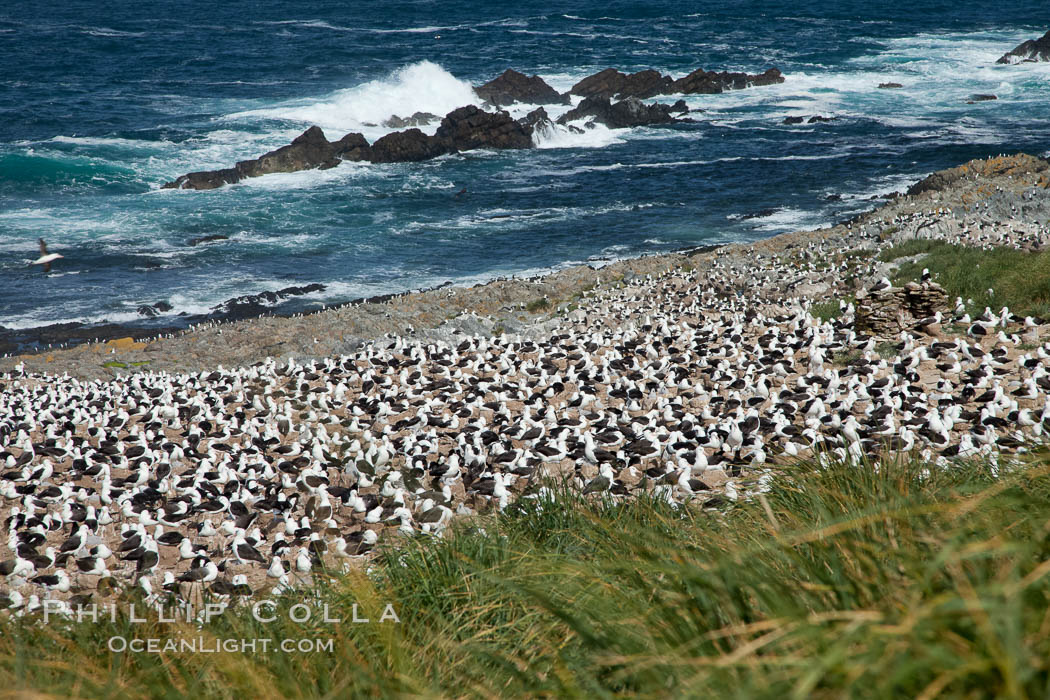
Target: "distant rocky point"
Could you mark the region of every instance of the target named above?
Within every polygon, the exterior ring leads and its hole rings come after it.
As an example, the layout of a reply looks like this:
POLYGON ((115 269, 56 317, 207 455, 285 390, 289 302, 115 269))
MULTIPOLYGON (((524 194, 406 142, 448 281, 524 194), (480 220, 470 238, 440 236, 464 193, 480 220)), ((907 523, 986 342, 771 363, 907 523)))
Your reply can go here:
POLYGON ((1050 61, 1050 30, 1040 38, 1026 41, 1019 45, 1009 52, 1005 54, 997 60, 997 64, 1013 64, 1025 62, 1041 62, 1050 61))
POLYGON ((907 189, 906 195, 915 195, 927 192, 937 192, 945 190, 959 182, 967 179, 1011 177, 1019 180, 1023 176, 1038 176, 1035 181, 1042 187, 1050 187, 1050 162, 1041 158, 1023 153, 1012 156, 973 160, 960 166, 935 172, 907 189))
MULTIPOLYGON (((414 127, 384 135, 370 145, 361 133, 350 133, 331 143, 319 126, 312 126, 287 145, 254 159, 242 161, 230 168, 188 173, 162 185, 162 189, 213 189, 248 178, 273 173, 332 168, 344 161, 363 161, 375 163, 416 162, 475 148, 522 149, 533 147, 532 135, 537 129, 545 131, 554 125, 542 106, 519 121, 502 111, 489 112, 470 104, 447 113, 433 137, 416 128, 437 121, 437 115, 419 111, 407 117, 392 116, 382 123, 387 128, 414 127)), ((560 94, 538 76, 528 76, 510 69, 491 81, 475 88, 476 95, 490 105, 501 106, 517 102, 535 104, 570 104, 570 94, 585 97, 581 103, 557 120, 561 124, 587 117, 612 129, 692 121, 673 116, 690 111, 682 99, 672 105, 642 103, 641 99, 660 94, 704 94, 784 82, 779 70, 772 68, 758 75, 697 70, 677 80, 653 70, 627 74, 610 68, 579 81, 567 94, 560 94)))

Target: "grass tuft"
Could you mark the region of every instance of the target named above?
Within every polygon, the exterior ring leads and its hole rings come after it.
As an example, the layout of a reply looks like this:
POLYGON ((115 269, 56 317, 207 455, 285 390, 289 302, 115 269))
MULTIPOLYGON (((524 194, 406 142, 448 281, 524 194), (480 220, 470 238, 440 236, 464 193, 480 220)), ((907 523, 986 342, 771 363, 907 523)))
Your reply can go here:
POLYGON ((780 469, 771 492, 717 508, 675 507, 654 498, 627 503, 587 499, 555 487, 553 498, 523 500, 503 512, 458 523, 445 539, 409 538, 379 554, 369 572, 355 571, 278 600, 277 621, 267 624, 230 612, 204 625, 112 622, 35 625, 28 619, 0 621, 0 675, 9 691, 102 697, 504 696, 857 697, 1047 697, 1050 681, 1050 465, 1044 452, 1020 470, 974 461, 936 468, 918 461, 893 460, 874 465, 802 463, 780 469), (110 636, 207 635, 216 638, 333 638, 333 652, 312 654, 110 654, 104 646, 110 636), (290 622, 286 610, 303 599, 326 603, 343 624, 290 622), (386 602, 395 606, 401 624, 375 622, 386 602), (348 623, 354 603, 371 624, 348 623))
POLYGON ((980 314, 986 306, 996 311, 1006 305, 1016 314, 1045 316, 1050 310, 1050 251, 1028 252, 1002 247, 986 250, 929 240, 911 240, 883 251, 880 255, 881 260, 890 261, 905 257, 924 255, 919 261, 903 263, 893 279, 896 284, 918 279, 923 268, 929 268, 935 281, 944 287, 953 301, 957 297, 962 297, 970 314, 980 314))
POLYGON ((545 297, 531 301, 527 304, 525 309, 530 313, 537 313, 551 308, 551 303, 549 299, 545 297))

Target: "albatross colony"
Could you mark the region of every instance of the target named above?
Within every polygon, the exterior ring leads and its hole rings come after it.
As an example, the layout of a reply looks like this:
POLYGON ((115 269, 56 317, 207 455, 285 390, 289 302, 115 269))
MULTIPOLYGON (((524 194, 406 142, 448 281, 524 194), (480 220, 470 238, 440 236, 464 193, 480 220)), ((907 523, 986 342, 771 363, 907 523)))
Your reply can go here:
POLYGON ((319 569, 340 570, 392 537, 440 536, 454 519, 505 506, 515 498, 548 498, 552 478, 580 491, 625 499, 647 491, 673 502, 712 506, 775 487, 775 465, 801 457, 856 459, 906 452, 944 466, 952 457, 997 457, 1030 449, 1050 427, 1050 354, 1043 321, 1000 310, 969 319, 961 302, 918 329, 880 340, 857 332, 853 305, 829 323, 810 314, 811 301, 864 285, 877 290, 887 268, 874 257, 892 223, 896 241, 923 235, 980 246, 1041 247, 1047 240, 1045 221, 1000 214, 1000 209, 1046 205, 1046 162, 1031 158, 1036 167, 973 168, 953 182, 898 199, 849 225, 698 255, 664 273, 600 283, 546 337, 459 336, 450 343, 383 336, 351 354, 307 360, 265 359, 244 367, 210 369, 194 374, 151 371, 96 382, 30 371, 22 361, 0 377, 0 489, 6 550, 0 560, 0 606, 29 610, 48 597, 66 605, 101 600, 122 587, 139 587, 148 597, 206 589, 219 596, 245 596, 308 583, 319 569), (983 192, 983 205, 949 208, 944 199, 952 186, 963 193, 983 192), (958 335, 938 330, 961 322, 958 335), (1008 178, 1010 189, 987 186, 1008 178))

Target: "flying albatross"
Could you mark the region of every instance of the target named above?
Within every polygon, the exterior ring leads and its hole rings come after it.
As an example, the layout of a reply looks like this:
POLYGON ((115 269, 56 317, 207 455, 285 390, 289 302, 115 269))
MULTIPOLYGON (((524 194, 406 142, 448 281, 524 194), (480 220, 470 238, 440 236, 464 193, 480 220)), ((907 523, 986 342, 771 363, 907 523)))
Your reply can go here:
POLYGON ((43 270, 46 274, 50 271, 52 262, 57 259, 65 257, 63 255, 55 253, 49 253, 45 242, 43 238, 39 238, 39 244, 41 253, 40 257, 31 263, 33 265, 43 265, 43 270))

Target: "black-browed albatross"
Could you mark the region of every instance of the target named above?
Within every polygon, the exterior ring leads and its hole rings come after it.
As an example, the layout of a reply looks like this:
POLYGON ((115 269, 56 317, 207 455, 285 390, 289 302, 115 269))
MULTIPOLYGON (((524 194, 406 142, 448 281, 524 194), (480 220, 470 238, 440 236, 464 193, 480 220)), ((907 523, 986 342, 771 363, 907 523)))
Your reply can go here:
POLYGON ((49 253, 47 247, 46 243, 43 238, 39 238, 39 245, 41 254, 39 258, 30 263, 32 265, 43 265, 43 269, 44 273, 48 273, 51 268, 51 263, 56 260, 64 257, 63 255, 56 253, 49 253))

